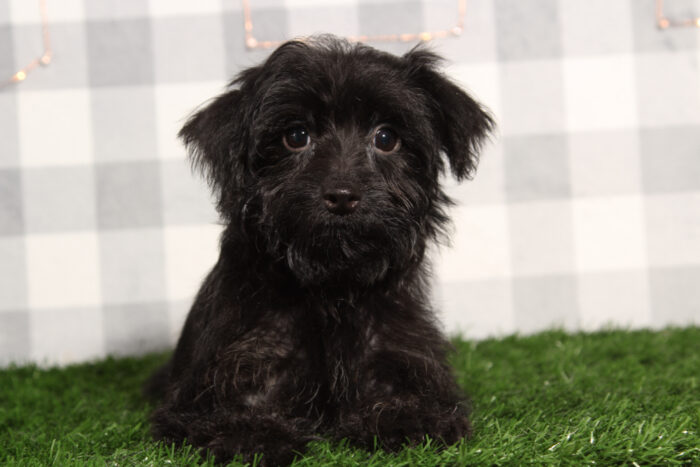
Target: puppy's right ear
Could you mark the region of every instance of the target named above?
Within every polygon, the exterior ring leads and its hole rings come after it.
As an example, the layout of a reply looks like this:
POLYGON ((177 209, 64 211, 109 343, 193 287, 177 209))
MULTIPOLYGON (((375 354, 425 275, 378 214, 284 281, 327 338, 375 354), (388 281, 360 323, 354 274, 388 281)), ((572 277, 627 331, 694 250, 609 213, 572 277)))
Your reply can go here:
POLYGON ((244 166, 247 150, 247 127, 244 123, 247 119, 242 90, 235 89, 220 95, 190 117, 178 135, 186 145, 192 163, 205 177, 217 198, 219 207, 221 207, 223 193, 235 193, 237 187, 243 186, 244 166))
POLYGON ((470 177, 476 168, 478 157, 482 144, 493 130, 495 123, 489 112, 438 70, 435 66, 442 60, 439 56, 425 49, 421 44, 404 55, 410 66, 410 72, 428 96, 433 109, 435 131, 440 137, 442 149, 447 157, 453 174, 459 180, 470 177))

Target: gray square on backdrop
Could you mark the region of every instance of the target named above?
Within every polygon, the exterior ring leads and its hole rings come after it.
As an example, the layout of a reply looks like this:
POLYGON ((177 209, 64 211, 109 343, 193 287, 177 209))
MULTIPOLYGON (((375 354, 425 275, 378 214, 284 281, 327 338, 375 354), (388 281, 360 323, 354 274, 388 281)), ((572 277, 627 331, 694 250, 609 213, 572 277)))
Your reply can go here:
MULTIPOLYGON (((698 48, 697 29, 690 27, 676 27, 664 29, 658 29, 655 9, 651 2, 645 2, 630 0, 633 26, 635 52, 669 51, 698 48)), ((674 0, 664 2, 664 12, 666 17, 678 20, 698 17, 697 0, 674 0)))
POLYGON ((14 90, 6 89, 0 92, 0 124, 0 139, 2 147, 0 151, 0 169, 4 168, 19 167, 19 135, 17 105, 17 95, 14 90))
POLYGON ((510 254, 512 269, 515 275, 545 275, 563 273, 568 273, 574 269, 574 256, 575 252, 573 228, 573 217, 570 203, 566 201, 542 201, 544 202, 511 203, 508 207, 508 226, 510 243, 510 254))
POLYGON ((480 155, 478 166, 474 179, 460 182, 449 175, 443 178, 443 185, 447 194, 453 198, 460 205, 475 204, 502 203, 505 197, 505 182, 503 149, 502 140, 498 139, 485 145, 480 155))
POLYGON ((667 192, 693 190, 700 190, 700 132, 696 125, 661 128, 642 128, 641 133, 641 144, 642 170, 643 184, 645 192, 667 192))
POLYGON ((30 337, 29 314, 22 311, 5 311, 0 313, 0 368, 11 363, 24 363, 29 360, 30 344, 30 337))
POLYGON ((101 232, 99 237, 102 299, 105 304, 116 304, 160 301, 165 299, 165 273, 162 231, 158 229, 130 229, 101 232))
MULTIPOLYGON (((464 64, 478 62, 495 62, 497 54, 494 20, 495 13, 493 9, 492 0, 469 0, 464 20, 463 30, 459 36, 452 36, 430 42, 430 47, 451 63, 464 64)), ((450 29, 458 24, 458 0, 441 0, 434 2, 423 1, 424 28, 430 31, 450 29)))
POLYGON ((154 83, 153 58, 153 49, 151 41, 151 29, 149 20, 140 18, 106 21, 87 21, 87 30, 90 85, 95 86, 148 84, 154 83))
POLYGON ((516 328, 523 333, 531 333, 550 328, 561 328, 565 330, 573 330, 580 323, 577 303, 575 277, 568 275, 553 275, 551 276, 527 277, 518 277, 513 280, 513 299, 515 311, 516 328))
POLYGON ((26 262, 26 253, 24 239, 21 237, 0 237, 0 279, 0 310, 20 310, 27 307, 27 285, 26 262))
POLYGON ((9 2, 1 2, 0 5, 0 24, 10 23, 9 5, 9 2))
POLYGON ((633 49, 633 38, 630 1, 592 0, 562 0, 560 4, 561 27, 564 52, 567 56, 578 55, 598 55, 618 53, 631 53, 633 49))
POLYGON ((113 164, 102 164, 97 166, 97 187, 98 223, 101 228, 119 228, 157 226, 162 225, 162 211, 160 173, 158 160, 138 162, 113 164))
POLYGON ((19 169, 0 169, 0 236, 17 235, 23 233, 24 217, 22 206, 22 190, 21 175, 19 169))
POLYGON ((369 0, 359 0, 358 10, 360 33, 364 35, 379 35, 409 33, 418 33, 423 31, 423 6, 421 1, 417 0, 407 0, 387 2, 380 2, 369 0))
POLYGON ((17 66, 15 65, 13 45, 13 30, 10 24, 0 24, 0 80, 5 80, 12 76, 17 70, 17 66))
POLYGON ((101 358, 105 356, 104 348, 103 321, 103 309, 95 307, 72 307, 65 308, 33 308, 29 310, 31 335, 31 355, 32 361, 42 364, 56 365, 101 358))
POLYGON ((559 132, 565 132, 566 117, 564 107, 564 86, 563 69, 561 60, 502 62, 499 67, 502 108, 502 121, 500 127, 501 133, 506 136, 516 134, 535 134, 559 132))
POLYGON ((167 82, 210 81, 225 78, 225 55, 223 25, 221 16, 217 14, 180 17, 172 17, 154 18, 152 27, 154 32, 154 56, 155 78, 158 83, 167 82))
POLYGON ((345 5, 325 5, 320 4, 315 5, 293 8, 288 9, 288 24, 290 36, 294 37, 303 36, 307 36, 324 33, 330 33, 341 36, 355 36, 359 34, 359 29, 356 6, 351 4, 345 5))
POLYGON ((144 17, 148 16, 148 3, 141 0, 101 0, 99 1, 87 1, 84 3, 86 16, 89 20, 94 19, 106 19, 111 20, 117 18, 144 17))
POLYGON ((558 58, 562 56, 562 44, 559 15, 557 0, 532 0, 528 1, 516 0, 496 0, 494 5, 497 43, 498 47, 499 57, 504 60, 527 60, 547 58, 558 58))
POLYGON ((95 188, 94 172, 91 166, 72 166, 31 169, 25 169, 23 175, 23 195, 26 231, 30 233, 75 231, 82 230, 93 230, 96 225, 95 188))
POLYGON ((103 321, 105 340, 105 349, 108 355, 137 355, 167 348, 170 344, 167 303, 140 303, 128 305, 106 306, 103 312, 103 321))
POLYGON ((567 145, 565 136, 561 134, 516 136, 505 137, 503 146, 506 182, 506 191, 508 199, 514 201, 525 201, 543 199, 564 198, 570 196, 571 190, 567 145))
POLYGON ((163 191, 163 200, 164 220, 166 225, 179 224, 191 224, 214 223, 218 221, 218 215, 214 207, 214 201, 210 195, 209 187, 200 175, 192 171, 189 162, 182 160, 168 160, 161 163, 161 176, 163 191))
MULTIPOLYGON (((243 69, 260 63, 270 54, 272 50, 259 48, 250 50, 246 48, 245 40, 243 12, 239 11, 227 11, 222 15, 223 21, 223 29, 226 58, 226 76, 233 76, 243 69)), ((287 12, 280 3, 280 8, 262 9, 254 9, 251 13, 254 28, 253 35, 259 41, 282 41, 288 39, 287 12)))
POLYGON ((240 11, 242 8, 242 2, 239 0, 222 0, 222 6, 224 11, 240 11))
POLYGON ((637 193, 641 192, 641 173, 639 151, 639 138, 637 130, 612 130, 606 131, 576 132, 568 135, 568 145, 571 168, 571 179, 573 194, 577 196, 594 196, 637 193))
POLYGON ((128 87, 115 87, 95 88, 91 90, 91 104, 94 157, 97 162, 138 160, 153 159, 157 153, 157 142, 155 99, 153 86, 130 86, 128 87))
MULTIPOLYGON (((85 28, 83 23, 69 22, 55 22, 50 25, 50 32, 52 51, 52 59, 49 66, 37 68, 31 74, 21 85, 23 89, 50 89, 71 87, 76 88, 83 88, 87 83, 87 52, 85 28)), ((21 24, 15 26, 14 37, 15 61, 25 64, 41 56, 43 52, 41 25, 37 24, 21 24)))
POLYGON ((586 273, 577 276, 578 302, 580 307, 581 325, 584 330, 594 331, 612 325, 616 327, 633 328, 647 327, 651 325, 651 307, 649 289, 649 281, 645 270, 623 270, 619 271, 610 271, 586 273))
MULTIPOLYGON (((285 4, 285 0, 269 0, 262 2, 253 2, 255 6, 251 10, 251 20, 253 23, 255 38, 259 41, 282 41, 290 39, 288 29, 288 8, 285 4)), ((244 29, 241 27, 237 30, 242 33, 244 29)))
POLYGON ((448 329, 458 332, 464 337, 472 339, 481 339, 494 336, 502 336, 516 331, 511 292, 511 281, 505 278, 472 281, 439 283, 436 291, 439 295, 436 300, 436 307, 441 320, 446 324, 448 329))
POLYGON ((652 318, 656 324, 666 326, 672 325, 683 326, 700 324, 700 281, 700 266, 695 266, 668 268, 652 268, 649 274, 652 303, 652 318))
MULTIPOLYGON (((370 0, 360 0, 358 7, 358 21, 360 33, 364 35, 376 35, 410 33, 418 33, 423 31, 423 9, 422 2, 415 0, 406 0, 387 3, 383 3, 370 0)), ((415 42, 384 42, 378 41, 369 43, 372 47, 397 55, 402 55, 415 45, 415 42)))

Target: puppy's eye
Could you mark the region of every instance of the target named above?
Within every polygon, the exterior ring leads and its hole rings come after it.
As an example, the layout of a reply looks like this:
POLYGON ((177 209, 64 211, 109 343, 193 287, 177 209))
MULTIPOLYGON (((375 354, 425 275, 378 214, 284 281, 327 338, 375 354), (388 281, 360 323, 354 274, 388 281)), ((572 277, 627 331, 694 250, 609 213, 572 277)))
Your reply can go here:
POLYGON ((377 130, 374 137, 373 143, 376 148, 381 152, 385 153, 389 153, 393 152, 398 149, 400 141, 396 133, 390 128, 386 127, 382 127, 377 130))
POLYGON ((298 127, 293 127, 286 130, 283 136, 283 143, 288 150, 295 152, 301 151, 306 148, 310 142, 310 136, 308 131, 305 127, 297 126, 298 127))

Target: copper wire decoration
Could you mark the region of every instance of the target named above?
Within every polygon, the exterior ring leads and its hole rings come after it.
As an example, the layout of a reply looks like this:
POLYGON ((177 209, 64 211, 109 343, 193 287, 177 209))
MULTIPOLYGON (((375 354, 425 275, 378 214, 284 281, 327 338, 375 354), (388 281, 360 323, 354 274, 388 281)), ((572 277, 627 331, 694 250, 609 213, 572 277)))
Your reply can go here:
POLYGON ((43 48, 44 49, 42 55, 36 58, 28 64, 16 72, 8 79, 3 82, 0 82, 0 88, 16 83, 24 81, 31 72, 40 66, 47 66, 50 64, 52 57, 52 53, 48 22, 48 15, 47 11, 46 0, 39 0, 39 5, 41 20, 41 24, 43 48))
POLYGON ((700 27, 700 17, 681 19, 671 19, 667 17, 664 12, 664 0, 656 0, 656 14, 657 26, 661 29, 666 29, 670 27, 700 27))
MULTIPOLYGON (((377 41, 386 42, 405 42, 418 40, 427 41, 432 39, 459 36, 462 32, 464 28, 464 19, 466 11, 466 0, 457 0, 457 12, 458 10, 457 24, 449 29, 433 31, 413 32, 394 34, 369 35, 347 36, 346 39, 357 42, 377 41)), ((266 49, 275 47, 281 44, 282 41, 261 40, 255 37, 253 33, 253 25, 250 4, 250 0, 242 0, 244 16, 245 38, 245 44, 248 49, 254 49, 259 48, 266 49)))

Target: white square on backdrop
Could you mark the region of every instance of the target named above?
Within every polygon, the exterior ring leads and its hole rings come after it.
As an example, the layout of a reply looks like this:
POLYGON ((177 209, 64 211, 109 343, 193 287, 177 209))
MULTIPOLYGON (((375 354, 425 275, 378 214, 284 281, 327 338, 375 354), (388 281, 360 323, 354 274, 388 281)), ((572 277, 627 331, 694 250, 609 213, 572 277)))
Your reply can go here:
POLYGON ((165 242, 166 284, 167 296, 169 301, 185 299, 189 299, 196 295, 205 277, 216 263, 219 253, 219 238, 222 228, 218 225, 210 225, 206 226, 195 226, 165 227, 165 242))
POLYGON ((173 15, 194 15, 220 12, 224 9, 221 0, 199 0, 195 1, 187 0, 149 0, 150 11, 150 15, 155 17, 173 15))
POLYGON ((700 54, 690 51, 665 51, 661 53, 640 54, 636 57, 637 85, 639 98, 639 119, 641 125, 649 127, 660 127, 678 125, 700 125, 700 54))
POLYGON ((28 289, 29 308, 54 308, 99 305, 101 301, 98 238, 96 232, 76 232, 59 234, 27 235, 26 242, 28 289))
POLYGON ((453 221, 453 228, 450 247, 440 247, 435 255, 434 268, 440 281, 449 282, 477 279, 509 277, 510 273, 510 258, 508 244, 507 214, 505 206, 498 204, 478 206, 474 205, 454 208, 450 211, 453 221))
POLYGON ((91 113, 89 93, 87 90, 66 89, 50 91, 27 91, 18 93, 18 111, 20 146, 20 165, 26 167, 39 167, 86 164, 92 162, 93 158, 91 113))
POLYGON ((634 58, 630 55, 617 55, 569 59, 563 60, 565 103, 567 128, 572 131, 580 131, 608 129, 633 128, 637 125, 636 84, 634 58))
POLYGON ((185 299, 172 301, 168 302, 168 306, 167 310, 168 316, 168 325, 170 343, 175 345, 182 331, 183 326, 192 304, 192 297, 185 299))
MULTIPOLYGON (((62 0, 58 1, 47 1, 46 4, 48 18, 50 22, 65 22, 67 21, 76 22, 84 20, 85 16, 84 4, 84 0, 62 0)), ((39 0, 9 0, 10 17, 10 21, 15 24, 28 23, 41 23, 40 4, 39 0)))
POLYGON ((577 199, 573 201, 574 239, 577 268, 581 271, 621 270, 625 269, 644 268, 647 263, 643 200, 639 195, 577 199))

